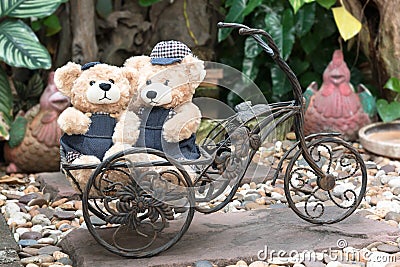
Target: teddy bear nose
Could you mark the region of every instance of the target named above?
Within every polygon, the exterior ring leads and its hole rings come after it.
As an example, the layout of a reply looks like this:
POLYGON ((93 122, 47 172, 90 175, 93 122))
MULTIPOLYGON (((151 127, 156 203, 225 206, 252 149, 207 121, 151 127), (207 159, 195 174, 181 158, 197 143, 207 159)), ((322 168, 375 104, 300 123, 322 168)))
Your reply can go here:
POLYGON ((146 97, 150 99, 152 99, 156 98, 157 94, 157 92, 153 91, 149 91, 146 93, 146 97))
POLYGON ((99 84, 100 89, 104 90, 105 91, 109 91, 111 87, 111 85, 107 83, 100 83, 100 86, 99 84))

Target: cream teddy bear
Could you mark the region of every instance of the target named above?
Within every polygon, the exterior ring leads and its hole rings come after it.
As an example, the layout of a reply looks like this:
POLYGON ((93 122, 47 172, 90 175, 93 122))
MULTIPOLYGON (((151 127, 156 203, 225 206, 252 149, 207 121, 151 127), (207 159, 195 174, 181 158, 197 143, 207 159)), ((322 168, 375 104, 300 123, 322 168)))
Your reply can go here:
MULTIPOLYGON (((58 120, 59 126, 64 133, 60 141, 68 162, 72 164, 98 164, 103 159, 136 143, 139 133, 140 120, 134 112, 126 110, 128 104, 137 90, 137 72, 114 66, 97 62, 88 63, 83 66, 70 62, 56 70, 54 80, 60 92, 69 97, 72 105, 61 113, 58 120)), ((83 191, 92 170, 83 170, 74 171, 74 176, 83 191)))
POLYGON ((198 148, 195 143, 195 134, 200 124, 201 118, 201 113, 199 109, 192 101, 195 90, 203 80, 206 74, 203 61, 195 57, 186 45, 177 41, 165 41, 157 43, 149 56, 139 56, 128 59, 125 63, 126 67, 140 73, 138 84, 137 100, 132 104, 131 108, 136 111, 141 120, 140 133, 136 146, 152 148, 163 151, 168 155, 180 159, 197 159, 200 155, 198 148))

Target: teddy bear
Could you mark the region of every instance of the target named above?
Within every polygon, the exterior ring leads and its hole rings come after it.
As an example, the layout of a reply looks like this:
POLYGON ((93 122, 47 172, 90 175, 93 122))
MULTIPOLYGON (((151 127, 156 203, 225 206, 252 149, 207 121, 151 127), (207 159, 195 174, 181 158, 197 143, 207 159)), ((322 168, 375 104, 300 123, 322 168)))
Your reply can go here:
MULTIPOLYGON (((133 112, 126 109, 137 90, 137 72, 124 68, 98 62, 92 62, 82 65, 73 62, 69 62, 55 71, 54 82, 61 93, 70 98, 72 106, 64 110, 58 118, 58 124, 64 133, 60 141, 68 163, 75 164, 98 164, 104 159, 135 144, 139 135, 140 118, 133 112)), ((74 176, 81 190, 85 187, 92 171, 88 168, 74 171, 74 176)), ((75 183, 71 182, 75 189, 79 189, 75 183)))
POLYGON ((200 124, 201 118, 201 113, 199 109, 192 101, 195 90, 205 78, 206 72, 203 61, 194 56, 190 49, 181 42, 173 40, 158 42, 151 52, 150 56, 137 56, 127 59, 124 66, 139 72, 137 99, 129 107, 139 115, 141 121, 139 138, 134 146, 152 148, 162 151, 169 156, 178 159, 194 160, 200 157, 199 150, 195 142, 195 134, 200 124))

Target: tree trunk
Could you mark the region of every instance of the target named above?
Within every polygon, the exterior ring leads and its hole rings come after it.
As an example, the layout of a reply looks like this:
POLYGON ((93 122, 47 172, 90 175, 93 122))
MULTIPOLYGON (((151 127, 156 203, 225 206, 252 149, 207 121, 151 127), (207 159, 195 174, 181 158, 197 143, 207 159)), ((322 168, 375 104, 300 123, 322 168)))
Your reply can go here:
POLYGON ((398 1, 388 0, 345 0, 346 8, 363 23, 363 27, 359 37, 361 40, 361 47, 364 53, 369 58, 371 63, 374 82, 382 94, 383 86, 390 77, 395 77, 400 78, 400 27, 400 18, 397 14, 398 8, 398 1))
POLYGON ((93 61, 96 61, 98 58, 98 49, 96 39, 95 16, 95 5, 94 0, 70 0, 71 10, 71 26, 73 35, 72 44, 72 61, 82 64, 93 61))
POLYGON ((70 0, 60 12, 60 20, 62 27, 57 40, 58 49, 55 60, 55 68, 59 67, 70 61, 82 64, 92 61, 99 61, 110 64, 121 65, 128 58, 134 55, 149 54, 154 45, 159 41, 172 39, 179 40, 187 44, 199 58, 211 61, 214 57, 214 47, 216 43, 217 30, 216 26, 218 14, 216 10, 220 5, 219 0, 200 0, 196 1, 188 0, 161 1, 148 7, 140 6, 137 0, 133 1, 113 0, 113 10, 106 18, 96 15, 95 0, 70 0))

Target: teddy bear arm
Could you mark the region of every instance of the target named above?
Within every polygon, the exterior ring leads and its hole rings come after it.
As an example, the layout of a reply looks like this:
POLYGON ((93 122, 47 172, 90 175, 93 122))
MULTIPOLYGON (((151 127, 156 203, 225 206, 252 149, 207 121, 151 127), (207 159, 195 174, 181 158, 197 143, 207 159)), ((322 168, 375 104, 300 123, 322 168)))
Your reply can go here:
POLYGON ((114 144, 118 143, 122 143, 126 144, 133 145, 135 144, 139 136, 140 119, 139 118, 135 113, 131 111, 127 111, 122 114, 114 130, 113 139, 114 144))
POLYGON ((182 105, 176 108, 175 109, 176 114, 164 124, 163 129, 163 133, 164 139, 168 142, 178 142, 189 138, 192 134, 196 132, 200 124, 201 118, 201 113, 197 106, 190 102, 182 105))
POLYGON ((91 122, 90 118, 85 115, 85 114, 73 107, 69 107, 63 111, 60 115, 58 119, 58 123, 60 127, 63 132, 69 135, 76 134, 85 134, 88 130, 91 122))

